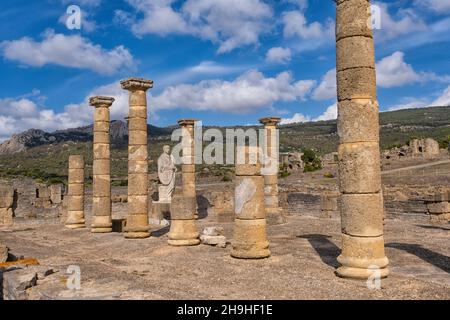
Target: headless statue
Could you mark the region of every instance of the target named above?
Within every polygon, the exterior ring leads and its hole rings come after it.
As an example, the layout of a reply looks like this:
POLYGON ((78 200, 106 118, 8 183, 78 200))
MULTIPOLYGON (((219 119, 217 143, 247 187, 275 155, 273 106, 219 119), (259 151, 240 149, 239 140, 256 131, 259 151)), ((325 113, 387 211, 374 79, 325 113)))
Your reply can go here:
POLYGON ((175 188, 175 174, 177 170, 175 164, 175 160, 173 156, 170 152, 170 146, 167 145, 163 147, 163 151, 164 151, 158 159, 158 176, 160 183, 160 185, 158 189, 159 193, 159 202, 171 202, 171 198, 175 188))

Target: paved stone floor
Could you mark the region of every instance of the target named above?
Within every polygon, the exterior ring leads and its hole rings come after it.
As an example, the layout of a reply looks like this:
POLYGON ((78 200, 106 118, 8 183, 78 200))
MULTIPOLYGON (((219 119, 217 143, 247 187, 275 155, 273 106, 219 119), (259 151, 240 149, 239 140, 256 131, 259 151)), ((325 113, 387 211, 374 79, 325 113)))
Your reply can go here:
MULTIPOLYGON (((0 231, 0 242, 5 243, 14 253, 38 259, 42 265, 47 265, 57 268, 59 272, 46 278, 30 290, 31 299, 221 299, 450 299, 450 225, 432 225, 427 217, 411 219, 388 218, 386 222, 386 245, 391 267, 391 277, 382 281, 382 289, 369 291, 364 281, 340 279, 334 275, 340 245, 339 218, 319 218, 314 215, 290 215, 288 224, 270 227, 268 231, 272 256, 267 259, 251 261, 232 259, 229 254, 231 247, 221 248, 202 245, 194 247, 172 247, 167 244, 167 229, 156 230, 152 238, 141 240, 127 240, 119 233, 103 234, 92 234, 87 230, 68 230, 56 221, 41 223, 18 222, 13 229, 0 231), (66 288, 67 270, 68 265, 78 265, 81 269, 81 291, 71 291, 66 288)), ((216 223, 211 216, 198 221, 199 230, 207 226, 223 226, 228 240, 232 238, 232 223, 216 223)))

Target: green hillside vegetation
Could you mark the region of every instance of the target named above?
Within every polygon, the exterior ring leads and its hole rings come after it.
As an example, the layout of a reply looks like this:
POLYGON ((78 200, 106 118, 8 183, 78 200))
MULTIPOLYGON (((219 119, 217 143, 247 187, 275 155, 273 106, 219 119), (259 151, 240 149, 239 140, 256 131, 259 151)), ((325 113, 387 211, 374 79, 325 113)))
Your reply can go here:
MULTIPOLYGON (((39 145, 22 152, 10 155, 0 155, 0 177, 28 176, 40 181, 50 183, 66 180, 68 159, 70 154, 83 154, 86 158, 88 182, 92 176, 92 141, 65 141, 49 144, 39 145)), ((386 149, 407 144, 412 138, 425 138, 430 137, 439 141, 442 147, 447 147, 450 140, 450 107, 434 107, 428 108, 402 110, 380 113, 381 131, 381 149, 386 149)), ((285 125, 280 128, 280 152, 299 151, 310 149, 320 155, 336 151, 338 144, 338 138, 336 130, 336 121, 321 121, 308 123, 285 125)), ((114 179, 122 180, 126 179, 127 169, 127 135, 121 140, 114 141, 111 152, 111 160, 112 174, 114 179)), ((150 127, 151 134, 149 140, 150 172, 156 172, 156 160, 161 153, 163 144, 175 145, 169 139, 170 130, 164 128, 150 127)), ((228 167, 212 166, 212 171, 216 168, 217 170, 228 171, 228 167)), ((206 166, 199 166, 200 170, 206 166)), ((119 184, 123 182, 114 182, 119 184)))

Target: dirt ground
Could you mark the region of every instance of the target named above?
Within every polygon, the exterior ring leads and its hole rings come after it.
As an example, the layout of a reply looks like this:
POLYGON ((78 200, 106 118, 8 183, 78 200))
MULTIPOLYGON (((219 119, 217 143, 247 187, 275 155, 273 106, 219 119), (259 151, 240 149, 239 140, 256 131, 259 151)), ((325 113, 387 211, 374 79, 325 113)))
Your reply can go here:
MULTIPOLYGON (((66 229, 57 221, 17 221, 13 229, 0 232, 0 241, 10 247, 11 251, 29 257, 36 257, 41 264, 55 267, 59 272, 46 278, 30 290, 30 299, 258 299, 450 299, 450 225, 432 225, 426 216, 419 218, 387 218, 385 235, 387 255, 390 260, 391 276, 382 281, 382 288, 378 290, 369 290, 365 281, 347 280, 336 277, 334 273, 340 246, 340 224, 338 215, 332 218, 318 218, 315 212, 288 215, 288 223, 269 227, 268 234, 272 256, 266 259, 252 261, 230 258, 231 244, 226 249, 204 245, 189 247, 172 247, 167 244, 167 228, 155 229, 151 238, 140 240, 126 240, 121 233, 91 234, 88 229, 75 231, 66 229), (81 269, 81 290, 75 291, 66 288, 68 265, 78 265, 81 269)), ((223 226, 228 240, 232 238, 232 223, 219 223, 211 216, 198 221, 199 229, 209 226, 223 226)))

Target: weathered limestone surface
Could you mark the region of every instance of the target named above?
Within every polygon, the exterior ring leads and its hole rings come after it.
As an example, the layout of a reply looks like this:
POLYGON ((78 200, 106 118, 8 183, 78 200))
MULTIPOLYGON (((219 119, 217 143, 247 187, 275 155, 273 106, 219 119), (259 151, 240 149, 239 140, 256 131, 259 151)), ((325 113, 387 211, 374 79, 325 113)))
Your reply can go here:
POLYGON ((197 245, 200 243, 198 230, 195 223, 196 203, 196 198, 187 196, 181 191, 173 195, 170 207, 171 217, 171 221, 170 230, 168 236, 169 238, 168 243, 173 246, 188 246, 197 245))
POLYGON ((84 156, 80 155, 71 155, 69 158, 68 190, 67 213, 67 219, 65 224, 67 228, 72 229, 85 228, 84 201, 84 173, 85 163, 84 156))
POLYGON ((236 216, 234 226, 234 234, 232 244, 231 256, 237 258, 252 259, 265 258, 270 256, 269 244, 266 233, 266 224, 264 198, 264 179, 261 175, 260 170, 261 167, 257 157, 257 163, 251 164, 249 155, 259 152, 258 147, 250 146, 237 146, 237 153, 242 152, 245 156, 245 162, 236 164, 235 206, 235 212, 236 216))
POLYGON ((450 222, 450 193, 447 189, 446 191, 437 192, 431 201, 427 201, 427 207, 428 213, 432 222, 441 222, 443 223, 450 222))
POLYGON ((53 205, 54 204, 61 204, 62 202, 62 195, 63 197, 62 190, 62 184, 52 184, 54 185, 50 185, 49 190, 50 188, 50 199, 53 205))
POLYGON ((324 218, 332 218, 333 214, 334 213, 339 210, 338 201, 340 194, 336 192, 332 192, 328 191, 329 192, 324 192, 321 196, 321 216, 324 218))
POLYGON ((336 270, 339 277, 366 279, 373 275, 373 269, 378 268, 380 277, 386 277, 388 273, 388 260, 385 255, 384 247, 383 228, 384 205, 381 190, 379 136, 379 123, 373 38, 370 22, 370 0, 337 0, 336 34, 338 118, 338 133, 340 138, 339 155, 339 182, 341 198, 342 251, 338 259, 341 266, 336 270))
POLYGON ((92 217, 91 232, 96 233, 105 233, 112 232, 111 194, 110 158, 110 113, 109 109, 114 102, 114 98, 97 96, 90 98, 90 105, 94 107, 94 133, 93 156, 93 196, 92 217), (96 139, 96 136, 100 136, 102 139, 96 139))
POLYGON ((267 223, 270 225, 285 223, 286 219, 283 214, 282 209, 279 205, 278 190, 279 153, 279 140, 277 126, 281 120, 280 118, 272 117, 259 119, 264 126, 264 139, 265 147, 264 145, 265 157, 262 172, 264 177, 265 185, 264 189, 265 199, 266 215, 267 223))
POLYGON ((128 216, 124 234, 126 238, 145 238, 150 237, 148 217, 148 153, 147 130, 147 90, 153 87, 153 81, 137 78, 131 78, 121 82, 122 88, 129 91, 129 114, 128 118, 129 126, 129 145, 128 153, 129 157, 128 174, 128 216))
POLYGON ((13 208, 14 204, 14 199, 15 191, 12 186, 4 185, 6 186, 0 186, 0 226, 9 226, 13 224, 13 220, 14 212, 13 208))

